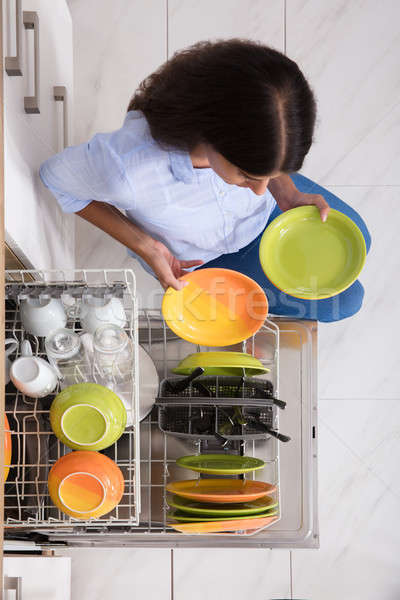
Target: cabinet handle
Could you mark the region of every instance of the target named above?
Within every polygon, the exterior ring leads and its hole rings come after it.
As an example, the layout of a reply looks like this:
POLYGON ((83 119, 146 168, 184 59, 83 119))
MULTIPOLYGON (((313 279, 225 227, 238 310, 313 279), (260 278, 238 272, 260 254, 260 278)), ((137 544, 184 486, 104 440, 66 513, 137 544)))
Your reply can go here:
POLYGON ((5 575, 4 578, 4 591, 8 591, 7 590, 16 592, 15 599, 16 600, 22 600, 22 577, 10 577, 5 575))
POLYGON ((67 100, 67 91, 65 86, 53 86, 54 101, 63 101, 63 146, 65 149, 68 145, 68 123, 67 100))
POLYGON ((25 29, 34 29, 34 96, 24 96, 24 106, 25 112, 29 114, 36 113, 40 113, 39 106, 39 20, 37 12, 29 11, 23 11, 23 21, 25 29))
POLYGON ((15 0, 16 12, 16 56, 11 56, 5 57, 5 70, 9 76, 22 76, 22 71, 20 62, 21 60, 21 34, 20 30, 21 20, 21 0, 15 0))

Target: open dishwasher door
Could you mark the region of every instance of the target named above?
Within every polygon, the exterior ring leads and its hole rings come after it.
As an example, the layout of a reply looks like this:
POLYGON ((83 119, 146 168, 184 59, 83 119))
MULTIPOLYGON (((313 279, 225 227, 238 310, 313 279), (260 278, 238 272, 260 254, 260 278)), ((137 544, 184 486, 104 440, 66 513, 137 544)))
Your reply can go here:
MULTIPOLYGON (((292 438, 289 443, 277 443, 269 438, 244 445, 244 453, 266 460, 267 472, 254 477, 278 483, 280 510, 279 520, 263 530, 247 535, 223 534, 203 535, 197 534, 187 535, 172 530, 167 524, 168 508, 166 501, 165 486, 169 481, 194 478, 192 473, 176 466, 175 461, 180 456, 198 453, 201 446, 190 440, 163 433, 159 428, 156 407, 140 425, 141 487, 141 510, 139 526, 127 528, 100 529, 48 532, 48 542, 53 545, 58 542, 76 546, 199 547, 308 548, 318 548, 317 470, 317 324, 312 321, 293 320, 277 317, 266 322, 266 326, 246 342, 228 349, 250 352, 271 369, 268 377, 275 387, 275 395, 287 403, 286 409, 279 412, 279 430, 292 438)), ((171 374, 171 370, 188 354, 205 349, 182 340, 167 328, 160 312, 155 310, 139 310, 139 342, 153 359, 161 379, 171 374)))

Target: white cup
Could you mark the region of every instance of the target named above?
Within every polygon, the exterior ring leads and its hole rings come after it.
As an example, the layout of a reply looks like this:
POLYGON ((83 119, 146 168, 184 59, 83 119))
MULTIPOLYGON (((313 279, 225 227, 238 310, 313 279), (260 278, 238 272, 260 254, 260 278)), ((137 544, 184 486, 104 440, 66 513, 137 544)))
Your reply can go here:
POLYGON ((62 303, 60 299, 52 298, 45 299, 28 297, 20 300, 20 309, 21 319, 24 329, 32 335, 46 337, 52 330, 65 327, 67 321, 67 317, 62 303))
POLYGON ((122 301, 119 298, 113 297, 108 301, 106 301, 102 298, 93 297, 88 297, 83 300, 79 312, 79 317, 83 330, 93 335, 96 329, 101 326, 107 324, 113 324, 123 328, 126 326, 126 315, 122 301))
POLYGON ((5 344, 6 348, 5 353, 5 385, 9 384, 10 379, 10 375, 9 371, 10 371, 11 362, 8 356, 14 352, 18 347, 19 345, 18 341, 12 338, 7 338, 9 339, 5 339, 5 344))
POLYGON ((57 385, 58 380, 56 372, 52 366, 48 362, 41 358, 32 355, 32 349, 30 343, 25 339, 21 345, 21 356, 12 363, 10 369, 10 377, 16 388, 24 394, 34 398, 38 398, 43 397, 53 392, 57 385))

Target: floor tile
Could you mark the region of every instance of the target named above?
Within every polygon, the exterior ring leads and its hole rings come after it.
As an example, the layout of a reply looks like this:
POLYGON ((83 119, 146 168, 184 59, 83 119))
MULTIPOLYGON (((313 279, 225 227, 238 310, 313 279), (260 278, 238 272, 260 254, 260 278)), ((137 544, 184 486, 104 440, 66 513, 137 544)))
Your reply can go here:
POLYGON ((169 0, 168 6, 169 24, 169 57, 177 50, 181 49, 201 40, 211 40, 236 37, 257 40, 283 51, 284 39, 284 0, 270 0, 267 7, 264 0, 211 0, 203 0, 199 2, 195 0, 169 0))
POLYGON ((350 600, 373 600, 380 598, 387 600, 397 600, 400 594, 400 581, 398 576, 400 565, 398 550, 400 542, 400 495, 393 485, 393 473, 387 463, 389 453, 393 463, 397 465, 400 458, 400 441, 397 426, 400 415, 400 401, 363 402, 359 400, 336 400, 321 400, 319 407, 319 477, 320 547, 318 551, 292 551, 292 567, 293 597, 311 600, 336 600, 341 597, 350 600), (377 414, 377 409, 386 419, 377 414))
POLYGON ((290 597, 290 574, 289 551, 285 550, 229 549, 209 549, 174 549, 174 600, 218 600, 225 598, 232 600, 242 600, 247 597, 256 600, 266 600, 290 597))
POLYGON ((330 0, 324 3, 317 0, 287 0, 286 48, 288 56, 297 62, 309 81, 315 93, 318 107, 318 117, 314 144, 306 160, 303 173, 323 184, 355 184, 362 185, 385 184, 400 184, 400 147, 398 143, 400 128, 400 70, 398 66, 400 50, 400 37, 398 33, 398 24, 400 16, 400 4, 395 0, 383 0, 378 3, 373 0, 360 0, 354 3, 343 0, 330 0))
POLYGON ((153 0, 146 2, 139 0, 114 0, 110 2, 95 0, 69 0, 74 29, 74 69, 75 91, 74 106, 75 144, 86 142, 95 133, 115 130, 121 127, 130 99, 140 82, 159 67, 166 59, 166 23, 165 0, 153 0))
POLYGON ((56 554, 72 557, 72 593, 71 600, 108 600, 146 598, 146 600, 170 600, 171 581, 170 556, 170 549, 164 549, 86 548, 71 548, 62 550, 57 549, 56 554))
POLYGON ((348 319, 330 324, 319 324, 319 396, 326 398, 399 398, 400 382, 400 356, 398 350, 398 341, 400 337, 400 280, 398 276, 400 269, 400 246, 398 242, 398 224, 400 212, 400 187, 372 187, 328 186, 329 190, 348 203, 359 212, 366 222, 372 237, 372 246, 365 265, 360 277, 365 289, 364 303, 359 313, 348 319))

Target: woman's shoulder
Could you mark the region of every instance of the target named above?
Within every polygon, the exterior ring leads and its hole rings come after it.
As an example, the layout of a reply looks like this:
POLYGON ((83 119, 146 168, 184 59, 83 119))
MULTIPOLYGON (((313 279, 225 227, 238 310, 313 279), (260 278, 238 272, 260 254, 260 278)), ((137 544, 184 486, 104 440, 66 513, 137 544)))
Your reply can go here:
POLYGON ((106 142, 115 153, 123 160, 129 162, 133 161, 139 163, 144 160, 149 156, 153 155, 159 159, 166 153, 154 139, 151 134, 148 122, 142 111, 135 110, 128 112, 120 129, 115 131, 108 135, 106 142))

